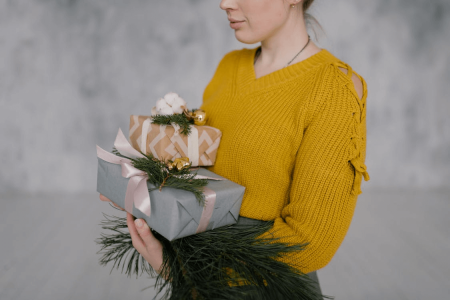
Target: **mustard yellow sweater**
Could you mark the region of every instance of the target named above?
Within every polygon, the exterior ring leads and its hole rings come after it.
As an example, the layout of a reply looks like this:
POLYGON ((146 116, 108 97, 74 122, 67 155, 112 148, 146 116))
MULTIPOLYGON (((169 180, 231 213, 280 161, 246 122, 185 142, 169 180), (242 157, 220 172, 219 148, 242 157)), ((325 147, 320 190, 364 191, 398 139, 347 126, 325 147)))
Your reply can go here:
POLYGON ((253 66, 256 49, 245 49, 229 52, 221 61, 212 79, 204 91, 202 107, 208 114, 207 125, 220 129, 223 134, 214 165, 207 169, 246 187, 240 214, 245 217, 262 220, 274 220, 274 226, 270 233, 288 243, 309 243, 305 250, 282 258, 305 273, 322 268, 330 261, 342 242, 350 225, 363 177, 369 179, 365 164, 366 128, 365 124, 367 88, 363 78, 355 73, 363 82, 363 98, 359 99, 352 82, 352 68, 325 49, 305 60, 256 79, 253 66), (348 70, 348 75, 337 68, 342 66, 348 70))

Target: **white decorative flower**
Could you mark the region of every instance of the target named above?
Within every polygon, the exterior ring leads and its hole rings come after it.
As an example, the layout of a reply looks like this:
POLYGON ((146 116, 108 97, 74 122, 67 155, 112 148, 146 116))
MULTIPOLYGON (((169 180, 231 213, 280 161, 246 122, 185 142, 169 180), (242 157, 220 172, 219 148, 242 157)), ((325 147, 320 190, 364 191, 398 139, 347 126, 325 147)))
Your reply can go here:
POLYGON ((177 94, 172 92, 165 94, 164 98, 160 98, 156 103, 156 106, 152 108, 152 115, 158 114, 165 115, 170 115, 175 113, 179 114, 183 112, 187 105, 184 99, 183 99, 177 94))
POLYGON ((173 92, 171 92, 167 93, 164 97, 164 98, 169 105, 172 106, 175 100, 179 98, 180 98, 178 94, 173 92))
POLYGON ((161 98, 156 102, 156 111, 158 114, 165 115, 169 115, 173 114, 173 111, 171 107, 166 101, 165 99, 161 98))
POLYGON ((174 113, 181 114, 185 110, 187 105, 184 99, 180 98, 176 98, 178 99, 175 99, 172 105, 172 109, 174 113))
POLYGON ((186 107, 187 105, 185 100, 181 98, 178 94, 171 92, 169 93, 168 93, 164 96, 164 100, 168 103, 167 104, 172 107, 173 113, 179 113, 177 114, 183 113, 183 110, 187 108, 186 107))

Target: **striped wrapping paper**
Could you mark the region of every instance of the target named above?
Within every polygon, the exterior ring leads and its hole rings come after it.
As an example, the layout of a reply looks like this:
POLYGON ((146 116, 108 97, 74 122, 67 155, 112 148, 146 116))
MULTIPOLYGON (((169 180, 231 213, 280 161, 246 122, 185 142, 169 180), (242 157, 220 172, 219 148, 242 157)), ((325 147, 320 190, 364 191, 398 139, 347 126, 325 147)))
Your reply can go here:
POLYGON ((192 133, 188 136, 181 134, 181 129, 178 131, 176 127, 169 125, 163 125, 151 124, 151 116, 131 115, 130 120, 130 124, 129 139, 132 146, 137 150, 145 154, 150 153, 155 157, 166 161, 182 157, 188 157, 192 163, 192 166, 209 166, 214 164, 222 133, 219 129, 208 126, 200 126, 192 125, 192 133))

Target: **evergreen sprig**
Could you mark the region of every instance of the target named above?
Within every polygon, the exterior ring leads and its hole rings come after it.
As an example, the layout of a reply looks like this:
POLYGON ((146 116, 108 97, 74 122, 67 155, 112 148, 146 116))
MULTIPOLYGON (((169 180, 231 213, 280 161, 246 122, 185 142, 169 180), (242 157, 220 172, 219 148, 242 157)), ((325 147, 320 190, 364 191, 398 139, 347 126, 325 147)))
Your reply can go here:
POLYGON ((145 272, 156 279, 155 287, 158 295, 162 295, 162 299, 271 299, 291 299, 294 294, 296 299, 313 300, 322 299, 323 295, 319 295, 313 285, 313 281, 306 275, 301 273, 295 268, 279 260, 282 256, 297 251, 302 251, 305 245, 294 245, 285 243, 273 238, 257 238, 262 234, 267 231, 273 226, 273 222, 262 222, 256 225, 231 225, 223 227, 178 239, 174 241, 169 241, 156 232, 152 232, 163 245, 163 266, 160 274, 167 274, 165 278, 157 273, 145 262, 131 245, 131 240, 128 235, 119 230, 126 227, 126 218, 108 218, 102 224, 102 228, 111 231, 110 234, 104 234, 96 241, 102 246, 101 251, 103 255, 100 261, 103 265, 113 262, 112 269, 122 267, 122 271, 129 276, 145 272))
MULTIPOLYGON (((187 168, 179 171, 175 168, 169 170, 165 162, 164 158, 160 159, 155 158, 152 154, 142 154, 145 156, 141 158, 130 158, 123 155, 115 148, 113 148, 112 153, 125 158, 130 159, 134 167, 147 173, 149 182, 157 187, 148 189, 151 191, 165 187, 170 187, 187 191, 192 192, 195 196, 200 205, 204 205, 205 201, 205 196, 203 193, 203 188, 208 183, 207 179, 195 179, 197 172, 193 173, 187 168)), ((173 163, 172 159, 167 162, 173 163)))
POLYGON ((122 231, 127 228, 126 218, 122 218, 114 216, 110 216, 103 213, 105 219, 101 223, 102 228, 107 229, 113 233, 107 234, 101 233, 101 238, 97 239, 97 243, 101 245, 99 253, 103 254, 100 260, 100 265, 105 265, 110 262, 114 262, 111 272, 114 268, 118 269, 121 265, 121 272, 125 272, 129 276, 134 273, 137 277, 144 272, 153 276, 157 275, 145 259, 141 256, 137 250, 133 247, 131 237, 128 231, 122 231), (138 273, 140 269, 141 274, 138 273))
MULTIPOLYGON (((152 116, 152 123, 154 124, 165 125, 169 125, 173 122, 179 125, 181 129, 181 133, 185 135, 189 135, 191 133, 191 129, 190 126, 195 123, 193 119, 188 119, 188 118, 185 114, 181 113, 182 114, 162 115, 159 114, 152 116)), ((192 113, 197 109, 192 109, 191 111, 192 113)))

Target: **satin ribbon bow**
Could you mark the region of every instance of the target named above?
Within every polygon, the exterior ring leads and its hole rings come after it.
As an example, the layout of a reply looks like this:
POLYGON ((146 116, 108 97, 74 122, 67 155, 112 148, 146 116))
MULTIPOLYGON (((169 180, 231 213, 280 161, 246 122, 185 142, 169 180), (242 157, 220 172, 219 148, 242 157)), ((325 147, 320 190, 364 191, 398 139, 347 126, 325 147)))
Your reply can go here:
MULTIPOLYGON (((145 215, 150 216, 151 212, 151 206, 150 197, 147 185, 147 181, 148 177, 146 173, 134 167, 129 159, 117 156, 103 149, 97 145, 97 157, 110 163, 116 164, 120 164, 122 168, 122 176, 129 179, 126 192, 125 201, 125 210, 131 214, 133 210, 133 205, 145 215)), ((123 155, 133 158, 144 158, 145 156, 133 148, 129 143, 120 128, 113 146, 123 155)))
MULTIPOLYGON (((133 210, 133 205, 147 216, 151 216, 151 205, 150 196, 147 185, 148 176, 147 173, 134 167, 130 159, 124 158, 113 154, 103 149, 97 145, 97 157, 110 163, 121 165, 121 175, 126 178, 129 178, 125 199, 125 210, 132 214, 133 210)), ((209 223, 209 221, 213 213, 216 200, 216 192, 210 189, 211 188, 203 187, 203 193, 205 196, 205 203, 196 233, 205 231, 209 223)), ((123 155, 132 158, 144 158, 145 156, 141 153, 133 148, 128 141, 121 130, 120 128, 113 146, 123 155)), ((201 175, 195 175, 193 179, 226 180, 221 178, 217 178, 201 175)))

